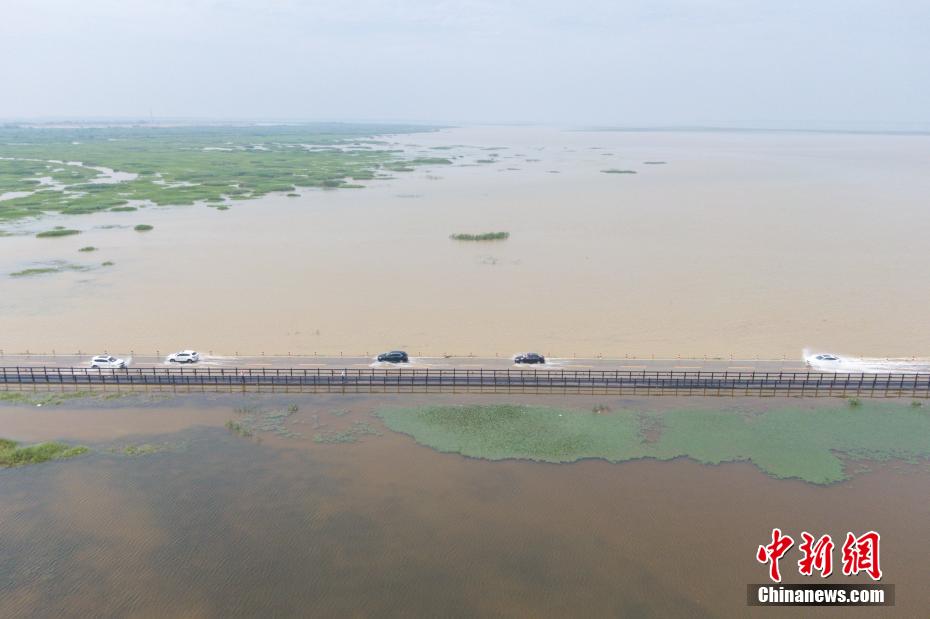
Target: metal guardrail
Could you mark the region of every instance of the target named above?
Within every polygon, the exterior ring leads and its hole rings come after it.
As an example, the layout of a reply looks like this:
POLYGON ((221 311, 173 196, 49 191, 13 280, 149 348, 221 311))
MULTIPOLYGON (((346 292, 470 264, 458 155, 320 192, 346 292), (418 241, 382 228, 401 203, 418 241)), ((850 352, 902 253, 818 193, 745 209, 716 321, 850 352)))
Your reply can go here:
POLYGON ((0 367, 0 389, 23 389, 46 387, 72 388, 76 390, 267 391, 354 393, 417 393, 440 392, 593 394, 690 395, 758 395, 864 397, 930 397, 930 373, 856 373, 648 370, 458 369, 397 369, 219 368, 185 367, 100 369, 65 367, 0 367))

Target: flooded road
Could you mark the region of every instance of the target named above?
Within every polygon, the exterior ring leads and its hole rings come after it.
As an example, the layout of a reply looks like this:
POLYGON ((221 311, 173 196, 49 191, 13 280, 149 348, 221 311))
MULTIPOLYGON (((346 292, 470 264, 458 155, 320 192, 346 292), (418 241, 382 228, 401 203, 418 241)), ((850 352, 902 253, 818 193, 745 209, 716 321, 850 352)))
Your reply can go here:
MULTIPOLYGON (((0 531, 4 559, 0 564, 0 615, 5 617, 106 615, 211 617, 284 616, 620 616, 690 617, 797 616, 791 609, 750 609, 745 606, 746 584, 764 580, 766 568, 755 562, 755 550, 776 525, 794 533, 876 529, 882 533, 884 582, 897 585, 894 609, 845 609, 844 616, 918 616, 928 600, 926 540, 930 532, 930 475, 925 467, 888 463, 844 482, 826 487, 768 477, 747 462, 708 467, 689 460, 609 463, 597 460, 558 465, 513 460, 494 462, 439 453, 383 428, 352 443, 319 443, 309 439, 315 431, 337 430, 360 421, 376 424, 370 414, 377 407, 430 401, 424 398, 315 397, 237 400, 182 399, 144 405, 70 405, 52 410, 0 407, 0 429, 18 440, 78 439, 94 447, 94 453, 71 460, 0 471, 0 531), (271 431, 246 439, 222 427, 222 418, 242 418, 233 407, 259 405, 273 408, 294 401, 300 408, 287 423, 302 436, 287 439, 271 431), (124 445, 144 443, 168 448, 145 455, 125 456, 124 445)), ((739 400, 737 406, 764 411, 769 401, 739 400)), ((794 568, 783 561, 787 582, 801 582, 794 568)), ((686 401, 669 398, 653 405, 675 409, 686 401)), ((574 407, 590 406, 591 398, 569 398, 574 407)), ((811 616, 837 616, 830 608, 811 616)))
POLYGON ((277 195, 233 204, 228 212, 202 207, 149 207, 136 212, 54 217, 9 229, 14 232, 66 225, 84 233, 55 240, 18 236, 0 238, 0 310, 4 324, 0 348, 7 352, 130 350, 145 354, 191 347, 228 355, 307 354, 361 356, 401 347, 419 356, 465 355, 492 356, 533 349, 552 357, 675 357, 797 358, 802 347, 873 357, 930 355, 930 336, 923 315, 930 299, 930 261, 916 259, 917 246, 930 230, 928 136, 750 133, 593 132, 498 127, 456 129, 397 137, 397 146, 417 155, 452 158, 454 164, 429 166, 354 190, 303 191, 299 198, 277 195), (84 265, 87 270, 14 278, 6 274, 56 262, 84 265), (506 242, 455 242, 451 233, 511 232, 506 242), (131 229, 140 222, 156 228, 141 235, 131 229), (76 251, 88 244, 100 249, 88 255, 76 251), (614 169, 637 174, 602 173, 614 169))

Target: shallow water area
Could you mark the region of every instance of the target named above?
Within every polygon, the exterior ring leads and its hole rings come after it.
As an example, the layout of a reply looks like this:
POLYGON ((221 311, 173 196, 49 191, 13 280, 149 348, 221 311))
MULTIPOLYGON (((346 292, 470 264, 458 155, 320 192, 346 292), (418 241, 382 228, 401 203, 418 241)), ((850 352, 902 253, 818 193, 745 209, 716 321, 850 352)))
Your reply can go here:
POLYGON ((134 212, 49 217, 8 227, 18 235, 0 239, 0 273, 11 273, 56 259, 94 267, 92 271, 21 278, 0 277, 0 310, 8 327, 0 347, 10 351, 136 350, 151 353, 189 346, 224 354, 299 353, 367 355, 400 346, 416 356, 512 354, 529 348, 553 357, 704 355, 796 359, 802 346, 879 358, 930 355, 930 334, 920 327, 930 291, 912 282, 930 279, 930 262, 913 260, 914 245, 930 230, 930 214, 922 207, 930 186, 923 164, 930 145, 928 136, 779 133, 567 131, 543 128, 473 127, 386 138, 411 156, 450 158, 452 165, 435 164, 365 182, 362 189, 300 190, 297 198, 275 193, 256 200, 232 201, 224 212, 207 206, 147 207, 134 212), (30 233, 56 225, 81 228, 82 234, 56 239, 33 239, 30 233), (506 241, 456 242, 449 234, 509 231, 506 241), (76 254, 85 244, 98 247, 92 258, 76 254), (141 222, 156 228, 142 235, 130 229, 141 222), (637 174, 604 174, 611 168, 636 170, 637 174))
MULTIPOLYGON (((765 568, 754 561, 755 550, 777 525, 797 535, 803 529, 835 534, 874 528, 882 533, 884 581, 898 587, 894 609, 845 609, 848 616, 918 616, 930 592, 924 575, 930 566, 920 540, 930 535, 930 473, 924 465, 887 462, 828 486, 773 479, 748 462, 706 466, 687 459, 610 463, 596 459, 560 465, 517 460, 489 461, 436 452, 384 427, 372 413, 382 408, 508 401, 480 396, 281 396, 179 396, 160 401, 79 401, 48 407, 0 406, 0 434, 27 441, 54 439, 84 442, 93 452, 77 458, 0 471, 0 533, 6 557, 0 565, 0 615, 5 617, 105 615, 222 617, 334 615, 525 616, 797 616, 788 609, 747 609, 745 584, 763 581, 765 568), (254 434, 245 437, 224 424, 253 418, 254 434), (318 442, 316 435, 343 438, 318 442), (284 425, 293 437, 276 431, 284 425)), ((519 403, 569 407, 574 411, 645 409, 658 413, 713 406, 704 399, 527 398, 519 403)), ((783 400, 725 399, 726 409, 755 415, 786 404, 783 400)), ((785 564, 787 582, 803 582, 801 578, 785 564)), ((830 608, 812 610, 812 616, 836 616, 830 608)))

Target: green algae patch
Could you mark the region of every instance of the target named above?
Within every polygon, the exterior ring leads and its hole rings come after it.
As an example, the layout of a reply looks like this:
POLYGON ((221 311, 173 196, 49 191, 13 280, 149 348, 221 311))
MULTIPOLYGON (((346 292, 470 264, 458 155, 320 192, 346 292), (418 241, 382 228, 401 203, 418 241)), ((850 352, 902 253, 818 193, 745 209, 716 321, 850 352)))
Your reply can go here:
POLYGON ((595 457, 615 462, 646 458, 665 460, 686 457, 707 464, 748 461, 774 478, 795 478, 817 484, 835 483, 850 477, 844 463, 849 460, 878 462, 891 460, 916 461, 930 459, 930 415, 925 409, 908 405, 866 402, 854 407, 845 404, 807 409, 782 407, 757 413, 700 409, 685 409, 660 413, 631 410, 586 411, 514 405, 464 406, 437 406, 412 409, 389 409, 378 412, 389 429, 411 435, 416 441, 440 451, 493 460, 514 458, 560 463, 595 457))
POLYGON ((20 446, 17 442, 6 439, 0 439, 0 467, 15 467, 46 462, 52 460, 68 458, 80 455, 88 451, 87 447, 81 446, 71 446, 63 443, 49 442, 26 446, 20 446))

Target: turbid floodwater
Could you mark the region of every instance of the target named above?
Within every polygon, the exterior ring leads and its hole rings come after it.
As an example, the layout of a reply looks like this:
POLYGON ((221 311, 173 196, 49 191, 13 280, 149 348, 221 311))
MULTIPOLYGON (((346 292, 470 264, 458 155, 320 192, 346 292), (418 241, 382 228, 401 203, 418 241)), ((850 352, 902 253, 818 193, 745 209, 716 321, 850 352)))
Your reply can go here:
MULTIPOLYGON (((489 403, 497 398, 413 396, 357 397, 320 396, 186 397, 163 399, 80 400, 44 407, 0 406, 0 427, 6 436, 26 442, 56 439, 87 444, 91 452, 71 459, 0 471, 0 616, 129 616, 240 617, 263 616, 503 616, 526 617, 605 616, 703 617, 796 616, 796 612, 746 608, 746 584, 765 581, 766 568, 755 561, 755 551, 776 525, 797 535, 803 530, 834 534, 875 529, 882 534, 883 583, 896 584, 895 609, 846 609, 843 616, 919 616, 928 598, 926 540, 930 534, 930 472, 923 463, 889 462, 856 471, 848 481, 826 485, 771 478, 750 463, 701 464, 689 459, 611 463, 599 459, 560 464, 513 460, 489 461, 436 451, 384 426, 372 412, 389 407, 489 403), (223 426, 226 420, 249 420, 254 431, 248 438, 223 426), (354 432, 363 423, 370 431, 354 432)), ((599 407, 606 416, 625 409, 664 411, 713 408, 756 415, 786 404, 769 400, 602 399, 520 398, 519 403, 569 407, 579 414, 599 407)), ((790 563, 782 562, 787 582, 803 582, 790 563)), ((836 400, 805 403, 812 409, 838 406, 836 400)), ((867 582, 836 575, 829 582, 867 582)), ((811 616, 836 616, 835 608, 811 616)))
POLYGON ((306 353, 359 355, 399 347, 418 355, 506 355, 532 349, 549 355, 798 357, 803 347, 876 357, 930 355, 925 309, 930 305, 930 261, 920 259, 920 246, 930 229, 928 157, 930 136, 755 132, 621 132, 497 127, 453 129, 385 138, 412 155, 449 157, 453 164, 419 167, 391 178, 363 181, 364 189, 302 190, 299 197, 273 194, 220 211, 200 205, 61 216, 7 226, 9 232, 34 232, 60 225, 83 230, 79 235, 44 240, 29 235, 0 237, 0 349, 9 352, 155 352, 190 347, 225 354, 306 353), (511 233, 504 241, 453 241, 450 234, 511 233), (24 277, 7 276, 28 268, 59 268, 62 272, 24 277), (141 235, 131 229, 141 221, 155 228, 141 235))

